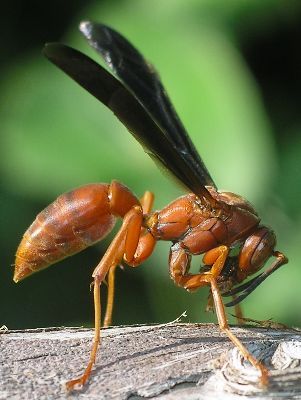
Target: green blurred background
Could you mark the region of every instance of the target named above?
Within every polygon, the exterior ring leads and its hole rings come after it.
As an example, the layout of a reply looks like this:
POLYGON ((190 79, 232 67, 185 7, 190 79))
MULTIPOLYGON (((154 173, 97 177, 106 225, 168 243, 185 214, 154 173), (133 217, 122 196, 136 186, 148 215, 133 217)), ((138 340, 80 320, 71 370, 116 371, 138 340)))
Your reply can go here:
MULTIPOLYGON (((85 18, 107 23, 127 36, 157 68, 179 114, 219 188, 234 191, 248 198, 255 206, 265 223, 272 226, 278 237, 278 249, 288 255, 290 262, 267 280, 243 302, 245 316, 257 319, 273 319, 291 325, 300 325, 300 283, 301 271, 300 238, 301 218, 300 208, 301 102, 301 2, 268 0, 166 0, 64 1, 54 0, 50 3, 31 0, 3 5, 1 28, 0 128, 1 172, 0 204, 1 232, 0 325, 6 324, 10 329, 60 325, 91 325, 93 320, 92 296, 89 291, 92 272, 111 238, 16 285, 12 281, 14 254, 23 233, 38 213, 61 193, 85 183, 119 180, 128 185, 139 197, 147 188, 156 194, 155 208, 161 208, 183 192, 173 181, 161 173, 117 119, 103 106, 41 56, 41 48, 46 41, 61 41, 77 48, 97 59, 77 30, 78 23, 85 18)), ((116 304, 114 319, 116 324, 166 322, 174 319, 187 309, 187 321, 216 321, 215 316, 204 312, 208 289, 191 294, 175 286, 169 278, 167 263, 170 243, 158 243, 154 255, 141 268, 118 270, 116 304)))

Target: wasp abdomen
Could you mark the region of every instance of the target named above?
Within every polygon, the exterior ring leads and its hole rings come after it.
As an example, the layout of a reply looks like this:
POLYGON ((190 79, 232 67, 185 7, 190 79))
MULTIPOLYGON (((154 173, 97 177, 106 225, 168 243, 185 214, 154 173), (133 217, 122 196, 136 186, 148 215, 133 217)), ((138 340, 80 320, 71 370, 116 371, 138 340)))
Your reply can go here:
POLYGON ((40 213, 25 233, 16 254, 16 258, 14 279, 16 282, 31 274, 82 250, 102 239, 111 231, 115 223, 116 216, 122 216, 134 204, 140 203, 126 187, 116 182, 110 184, 91 184, 83 186, 60 196, 40 213), (116 197, 127 200, 123 210, 115 209, 116 197))

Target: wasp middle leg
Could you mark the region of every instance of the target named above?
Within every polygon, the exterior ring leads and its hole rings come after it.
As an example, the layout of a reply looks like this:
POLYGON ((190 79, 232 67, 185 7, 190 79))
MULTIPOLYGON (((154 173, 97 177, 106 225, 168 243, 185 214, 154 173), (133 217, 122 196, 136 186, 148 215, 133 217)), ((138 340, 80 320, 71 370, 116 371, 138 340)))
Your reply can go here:
POLYGON ((210 286, 211 291, 219 326, 222 332, 224 332, 233 343, 240 351, 245 358, 255 367, 260 371, 261 376, 260 381, 263 386, 267 386, 268 382, 268 370, 261 362, 251 355, 251 354, 239 339, 234 334, 230 329, 227 319, 221 294, 218 286, 217 279, 221 272, 226 259, 229 253, 227 246, 220 246, 208 251, 203 258, 204 264, 213 266, 208 272, 197 274, 190 274, 188 273, 191 256, 178 244, 171 247, 170 262, 170 275, 177 285, 189 290, 195 290, 201 287, 210 286))

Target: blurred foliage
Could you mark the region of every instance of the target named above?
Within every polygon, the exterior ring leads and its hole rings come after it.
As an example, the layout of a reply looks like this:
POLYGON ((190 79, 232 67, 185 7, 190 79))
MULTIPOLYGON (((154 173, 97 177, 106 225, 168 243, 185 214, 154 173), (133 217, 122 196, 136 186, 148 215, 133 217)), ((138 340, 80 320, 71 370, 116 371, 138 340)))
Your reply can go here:
MULTIPOLYGON (((10 33, 5 42, 7 57, 1 68, 0 114, 1 222, 1 244, 0 323, 12 328, 58 325, 88 324, 92 322, 92 298, 89 292, 92 271, 103 253, 111 238, 16 285, 11 282, 13 257, 22 234, 38 212, 59 194, 79 185, 95 181, 106 182, 117 179, 126 184, 139 196, 147 189, 154 191, 156 198, 155 208, 160 208, 184 192, 161 173, 112 113, 42 57, 40 51, 45 40, 66 42, 98 60, 77 31, 78 22, 85 19, 103 22, 123 33, 155 65, 182 120, 218 186, 242 194, 254 203, 266 223, 272 225, 278 236, 279 249, 288 255, 290 263, 261 285, 243 304, 246 316, 258 319, 272 318, 287 324, 300 324, 298 286, 301 274, 299 266, 301 259, 298 247, 301 223, 299 202, 301 198, 300 139, 300 39, 301 5, 299 1, 254 0, 204 1, 195 0, 179 1, 116 0, 92 3, 77 1, 78 8, 73 4, 69 15, 66 2, 61 16, 41 10, 36 20, 45 19, 44 24, 38 24, 40 36, 26 32, 25 40, 20 46, 21 29, 13 12, 11 23, 3 26, 10 33)), ((175 287, 169 278, 167 264, 169 243, 159 243, 153 256, 141 267, 134 270, 129 268, 118 271, 115 323, 160 322, 173 320, 187 309, 189 321, 215 321, 215 317, 204 313, 207 289, 191 294, 175 287)), ((28 21, 29 32, 38 28, 28 21)))

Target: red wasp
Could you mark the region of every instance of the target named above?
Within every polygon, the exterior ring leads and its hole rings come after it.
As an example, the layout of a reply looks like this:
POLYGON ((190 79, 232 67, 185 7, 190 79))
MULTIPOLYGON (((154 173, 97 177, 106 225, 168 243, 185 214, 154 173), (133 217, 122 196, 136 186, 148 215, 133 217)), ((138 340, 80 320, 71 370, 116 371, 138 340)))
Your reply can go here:
POLYGON ((209 285, 211 292, 207 307, 214 306, 220 328, 239 349, 245 358, 259 370, 262 384, 268 384, 268 369, 252 355, 230 330, 226 316, 222 296, 233 296, 234 300, 225 305, 232 306, 237 305, 273 272, 288 261, 283 254, 275 250, 276 240, 274 232, 260 223, 260 218, 250 203, 240 196, 229 192, 218 191, 216 186, 178 117, 155 70, 125 38, 110 28, 100 24, 83 22, 79 28, 90 45, 100 54, 117 79, 94 61, 75 49, 57 43, 47 44, 44 49, 45 56, 110 109, 141 144, 151 158, 170 172, 189 192, 175 200, 160 211, 152 211, 153 194, 147 191, 140 200, 124 185, 116 181, 109 184, 99 183, 85 185, 60 196, 40 213, 25 233, 17 251, 14 278, 16 282, 101 240, 112 230, 117 216, 123 219, 122 225, 93 273, 94 306, 95 310, 95 334, 89 362, 82 376, 67 383, 69 390, 77 384, 83 385, 89 377, 95 361, 100 338, 100 286, 106 277, 108 284, 108 298, 104 326, 111 325, 114 289, 114 277, 116 266, 124 262, 135 268, 150 256, 158 240, 172 241, 169 258, 170 277, 179 286, 190 291, 209 285), (191 256, 203 254, 203 265, 197 274, 189 273, 191 256), (243 284, 239 284, 262 268, 271 255, 276 258, 269 268, 243 284), (238 255, 232 256, 230 252, 234 247, 239 249, 238 255))

